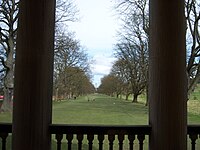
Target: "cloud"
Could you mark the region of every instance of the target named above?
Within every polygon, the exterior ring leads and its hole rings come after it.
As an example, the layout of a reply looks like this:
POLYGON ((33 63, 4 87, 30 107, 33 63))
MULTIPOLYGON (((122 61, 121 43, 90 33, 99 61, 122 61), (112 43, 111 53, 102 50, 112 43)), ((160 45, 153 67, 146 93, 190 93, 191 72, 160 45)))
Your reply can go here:
POLYGON ((112 66, 112 63, 115 59, 111 56, 112 54, 113 45, 117 42, 116 35, 118 30, 120 26, 118 17, 114 16, 115 12, 113 10, 113 3, 109 0, 74 0, 75 4, 76 2, 77 7, 80 11, 80 18, 81 18, 79 22, 74 22, 68 23, 69 25, 69 29, 76 32, 76 36, 80 41, 82 46, 83 45, 87 50, 89 55, 93 58, 94 62, 91 66, 91 70, 93 75, 93 82, 96 87, 100 84, 100 80, 101 78, 109 73, 112 66))
POLYGON ((112 48, 113 44, 115 44, 117 39, 116 38, 117 31, 119 28, 119 19, 114 16, 113 5, 109 0, 75 0, 76 4, 80 11, 81 18, 79 22, 73 22, 69 23, 69 27, 71 30, 76 32, 77 39, 78 38, 81 42, 81 44, 85 46, 92 51, 98 49, 105 49, 112 48))
POLYGON ((94 63, 92 64, 91 65, 92 74, 94 75, 93 83, 97 86, 101 85, 100 84, 100 81, 102 77, 110 73, 111 68, 113 63, 115 60, 115 58, 105 54, 99 54, 101 53, 94 55, 93 60, 94 58, 94 63))
POLYGON ((101 54, 97 55, 96 55, 92 58, 94 59, 94 63, 90 66, 92 66, 92 71, 94 75, 104 75, 109 74, 111 68, 114 60, 115 60, 115 58, 101 54))

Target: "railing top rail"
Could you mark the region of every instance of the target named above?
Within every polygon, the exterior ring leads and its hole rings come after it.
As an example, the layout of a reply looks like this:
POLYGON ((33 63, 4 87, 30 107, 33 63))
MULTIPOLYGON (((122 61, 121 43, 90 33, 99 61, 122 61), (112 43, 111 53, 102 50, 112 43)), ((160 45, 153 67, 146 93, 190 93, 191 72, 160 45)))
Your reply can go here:
POLYGON ((12 133, 12 124, 10 123, 0 123, 0 132, 8 133, 12 133))
POLYGON ((199 125, 195 124, 197 125, 188 125, 187 128, 187 133, 189 134, 193 133, 200 134, 200 125, 198 124, 199 125))
MULTIPOLYGON (((149 125, 82 125, 64 124, 50 124, 49 128, 51 134, 60 133, 79 133, 86 134, 90 133, 95 134, 107 134, 111 132, 117 134, 120 132, 124 132, 125 134, 129 133, 138 134, 142 134, 149 135, 151 132, 151 126, 149 125)), ((12 133, 12 123, 0 123, 0 132, 8 133, 12 133)), ((190 134, 194 133, 199 134, 200 134, 200 126, 199 124, 197 125, 188 125, 187 128, 187 133, 190 134)))
POLYGON ((75 125, 57 124, 54 124, 50 125, 50 130, 52 134, 59 133, 73 133, 90 134, 105 134, 103 135, 110 134, 119 134, 121 133, 126 134, 130 133, 135 134, 142 134, 149 135, 151 131, 151 126, 147 125, 75 125))

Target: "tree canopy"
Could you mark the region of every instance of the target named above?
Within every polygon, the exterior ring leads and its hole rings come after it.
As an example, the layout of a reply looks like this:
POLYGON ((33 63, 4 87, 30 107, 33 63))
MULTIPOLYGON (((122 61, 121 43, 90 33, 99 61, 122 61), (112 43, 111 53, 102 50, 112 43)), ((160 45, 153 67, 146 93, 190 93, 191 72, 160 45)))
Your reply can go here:
MULTIPOLYGON (((20 2, 19 0, 1 0, 0 3, 0 80, 1 82, 0 87, 3 91, 4 97, 3 104, 0 109, 0 111, 12 111, 12 103, 14 83, 14 69, 15 63, 16 43, 17 35, 18 13, 19 9, 18 6, 20 2)), ((67 23, 77 21, 79 18, 79 11, 75 5, 72 0, 56 0, 56 7, 55 30, 56 31, 55 38, 55 70, 57 75, 59 71, 63 73, 66 69, 65 64, 69 68, 77 67, 85 72, 87 77, 89 77, 89 68, 88 64, 83 62, 87 61, 88 57, 84 50, 80 45, 79 41, 74 39, 70 32, 66 32, 67 23), (78 67, 77 63, 80 65, 78 67), (65 44, 68 43, 68 45, 65 44)))
MULTIPOLYGON (((149 0, 116 0, 115 7, 122 21, 122 26, 118 35, 119 39, 115 47, 115 56, 117 60, 113 66, 112 70, 112 74, 126 79, 126 82, 123 80, 126 84, 128 94, 131 88, 131 93, 137 97, 136 95, 138 95, 148 87, 148 60, 149 38, 149 0)), ((199 31, 200 21, 200 15, 199 11, 200 9, 200 5, 199 1, 195 0, 185 0, 185 7, 186 33, 187 63, 186 68, 186 72, 188 80, 188 87, 187 91, 189 96, 194 90, 196 86, 200 81, 200 36, 199 31)))

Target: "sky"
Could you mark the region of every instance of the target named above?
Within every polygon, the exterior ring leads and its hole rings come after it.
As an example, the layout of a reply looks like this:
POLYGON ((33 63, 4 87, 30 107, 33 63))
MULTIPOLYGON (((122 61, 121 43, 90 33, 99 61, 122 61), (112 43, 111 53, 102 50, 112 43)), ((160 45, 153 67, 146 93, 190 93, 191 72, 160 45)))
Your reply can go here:
POLYGON ((91 68, 93 76, 93 83, 97 88, 100 84, 100 79, 105 75, 109 74, 112 64, 113 63, 115 59, 113 56, 113 49, 114 45, 116 42, 116 35, 118 28, 119 30, 119 25, 116 14, 113 8, 113 4, 111 0, 74 0, 74 2, 77 6, 78 10, 79 8, 80 21, 71 24, 69 27, 72 31, 74 31, 77 39, 80 40, 82 46, 86 47, 88 55, 95 61, 92 65, 91 63, 91 68))

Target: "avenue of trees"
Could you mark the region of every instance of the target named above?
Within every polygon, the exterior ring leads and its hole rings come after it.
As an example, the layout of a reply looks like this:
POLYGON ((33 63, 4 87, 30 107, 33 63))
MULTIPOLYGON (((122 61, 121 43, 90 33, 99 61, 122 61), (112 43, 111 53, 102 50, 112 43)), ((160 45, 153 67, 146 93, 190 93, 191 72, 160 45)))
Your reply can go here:
MULTIPOLYGON (((121 80, 118 89, 117 95, 121 94, 126 96, 126 99, 128 99, 129 95, 133 94, 133 102, 137 102, 138 96, 145 90, 147 86, 148 70, 148 44, 149 38, 148 40, 149 35, 148 2, 147 0, 137 0, 133 1, 123 0, 125 1, 120 1, 116 4, 116 8, 120 15, 122 21, 122 25, 119 33, 118 34, 118 43, 115 44, 114 54, 117 59, 114 63, 111 70, 110 75, 112 75, 114 79, 121 80)), ((106 87, 102 81, 101 86, 101 91, 103 91, 102 87, 106 87)))
MULTIPOLYGON (((71 0, 57 0, 56 3, 55 38, 55 61, 54 65, 55 70, 54 73, 54 93, 58 97, 64 96, 63 97, 71 95, 76 94, 76 96, 89 92, 94 91, 94 87, 90 82, 89 59, 84 49, 80 44, 75 38, 71 32, 68 32, 66 22, 73 22, 78 20, 79 11, 71 0), (82 83, 82 85, 79 84, 82 83)), ((12 109, 13 94, 14 82, 14 69, 15 63, 16 43, 17 33, 18 11, 19 11, 18 6, 20 2, 19 0, 1 0, 0 3, 0 82, 0 94, 5 96, 0 111, 11 111, 12 109)))
POLYGON ((90 68, 89 63, 90 65, 90 61, 86 53, 85 54, 85 49, 80 45, 79 41, 75 39, 71 33, 66 34, 65 32, 60 32, 62 33, 57 33, 55 41, 55 52, 54 59, 55 57, 54 66, 54 98, 57 99, 72 98, 77 96, 94 92, 95 89, 91 82, 90 78, 91 78, 90 68))
MULTIPOLYGON (((114 52, 116 59, 111 70, 110 74, 102 78, 102 82, 98 90, 103 93, 111 95, 125 95, 127 100, 129 95, 133 95, 133 102, 136 102, 139 95, 144 92, 148 92, 148 58, 149 36, 149 0, 116 0, 115 7, 122 21, 120 32, 118 34, 118 41, 115 45, 114 52)), ((89 64, 91 63, 85 49, 75 37, 73 33, 67 30, 66 22, 73 22, 78 20, 78 10, 71 0, 56 0, 55 41, 54 84, 54 99, 67 98, 72 98, 87 93, 94 92, 95 89, 91 82, 91 76, 89 64)), ((3 105, 0 109, 0 111, 11 111, 12 109, 13 92, 14 84, 14 73, 17 33, 18 11, 19 0, 1 0, 0 3, 0 94, 4 95, 3 105)), ((188 97, 194 91, 195 87, 200 80, 200 2, 196 0, 185 0, 186 43, 187 53, 187 63, 186 70, 188 85, 188 97)))
MULTIPOLYGON (((122 21, 122 25, 119 33, 118 34, 119 39, 115 46, 114 54, 117 59, 114 63, 111 70, 110 74, 102 79, 102 82, 99 89, 100 92, 109 93, 109 95, 119 95, 119 93, 126 96, 126 100, 131 93, 133 96, 133 102, 137 102, 137 96, 144 92, 148 92, 148 57, 149 35, 149 0, 117 0, 115 6, 115 8, 119 14, 122 21), (119 86, 114 92, 112 86, 117 84, 115 83, 120 82, 119 86), (110 81, 104 82, 105 79, 110 81)), ((200 20, 200 2, 196 0, 186 0, 185 3, 186 34, 187 61, 186 71, 188 83, 188 99, 190 94, 194 91, 195 87, 200 80, 200 20)))

